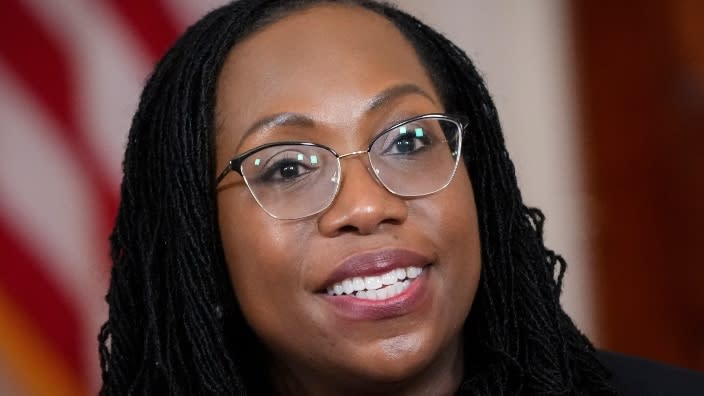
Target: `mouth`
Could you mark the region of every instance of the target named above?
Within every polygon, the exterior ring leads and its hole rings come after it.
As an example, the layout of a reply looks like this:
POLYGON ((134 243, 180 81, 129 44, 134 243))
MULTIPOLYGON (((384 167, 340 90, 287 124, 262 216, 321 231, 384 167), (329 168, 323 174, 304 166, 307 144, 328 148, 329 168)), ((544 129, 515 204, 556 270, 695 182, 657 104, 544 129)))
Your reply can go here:
POLYGON ((364 276, 356 276, 347 278, 328 287, 326 291, 329 296, 340 296, 347 295, 362 299, 373 300, 383 300, 395 297, 401 294, 410 286, 411 282, 423 273, 425 267, 411 266, 400 268, 394 268, 380 275, 364 276))
POLYGON ((377 320, 403 316, 422 309, 430 300, 432 293, 430 274, 434 262, 431 257, 404 249, 388 249, 363 253, 351 256, 341 262, 329 277, 318 292, 334 309, 339 316, 348 320, 377 320))

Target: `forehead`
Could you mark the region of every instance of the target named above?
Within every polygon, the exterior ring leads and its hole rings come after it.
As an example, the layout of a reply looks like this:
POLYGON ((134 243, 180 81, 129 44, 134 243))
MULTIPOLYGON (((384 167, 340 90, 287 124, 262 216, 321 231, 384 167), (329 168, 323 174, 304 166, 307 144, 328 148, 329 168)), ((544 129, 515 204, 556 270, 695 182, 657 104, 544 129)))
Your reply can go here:
POLYGON ((284 112, 302 113, 321 123, 345 125, 359 121, 369 99, 389 86, 401 84, 413 84, 432 94, 439 104, 435 89, 411 44, 392 23, 374 12, 357 7, 338 5, 320 5, 291 14, 255 33, 234 47, 228 56, 218 81, 216 115, 221 139, 229 140, 228 145, 237 144, 244 130, 259 118, 284 112))

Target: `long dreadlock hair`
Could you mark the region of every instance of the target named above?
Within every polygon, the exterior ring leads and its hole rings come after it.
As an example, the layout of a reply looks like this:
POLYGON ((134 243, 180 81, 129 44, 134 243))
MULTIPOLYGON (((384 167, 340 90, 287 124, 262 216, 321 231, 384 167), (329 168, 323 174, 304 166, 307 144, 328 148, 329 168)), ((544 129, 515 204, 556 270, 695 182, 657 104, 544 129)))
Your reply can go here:
POLYGON ((393 6, 371 0, 240 0, 215 10, 188 29, 162 59, 147 82, 131 127, 125 156, 120 208, 111 238, 112 276, 108 295, 109 317, 99 334, 102 375, 102 395, 147 394, 258 394, 270 392, 264 348, 246 325, 229 282, 217 224, 214 176, 215 89, 220 71, 231 48, 252 33, 296 11, 321 3, 339 3, 366 8, 387 18, 410 40, 439 92, 448 113, 468 115, 471 127, 462 155, 472 181, 479 220, 482 263, 480 285, 464 329, 465 375, 458 393, 469 395, 503 395, 528 394, 557 395, 616 394, 608 383, 608 373, 595 357, 595 350, 564 312, 559 303, 565 260, 544 246, 542 235, 544 217, 539 210, 524 206, 502 134, 497 113, 483 80, 465 53, 436 31, 393 6))

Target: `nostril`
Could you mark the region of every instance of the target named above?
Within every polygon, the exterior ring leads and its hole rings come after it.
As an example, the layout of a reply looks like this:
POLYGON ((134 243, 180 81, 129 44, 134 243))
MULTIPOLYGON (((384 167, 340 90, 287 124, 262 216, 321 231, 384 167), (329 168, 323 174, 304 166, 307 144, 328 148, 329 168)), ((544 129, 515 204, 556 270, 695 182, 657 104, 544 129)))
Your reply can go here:
POLYGON ((355 233, 358 231, 357 227, 356 227, 352 225, 345 225, 338 230, 339 233, 355 233))

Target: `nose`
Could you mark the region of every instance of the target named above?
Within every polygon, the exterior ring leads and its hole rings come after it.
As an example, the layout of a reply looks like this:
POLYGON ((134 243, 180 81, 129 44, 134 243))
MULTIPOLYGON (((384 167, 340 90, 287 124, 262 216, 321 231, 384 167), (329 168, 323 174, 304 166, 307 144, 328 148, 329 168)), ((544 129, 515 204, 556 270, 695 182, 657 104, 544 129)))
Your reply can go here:
POLYGON ((397 225, 403 223, 408 215, 407 201, 391 193, 371 174, 372 170, 368 165, 368 161, 365 155, 349 157, 342 161, 342 177, 340 189, 334 201, 328 209, 318 217, 318 226, 322 235, 331 237, 346 233, 353 233, 361 235, 373 234, 386 225, 397 225))

